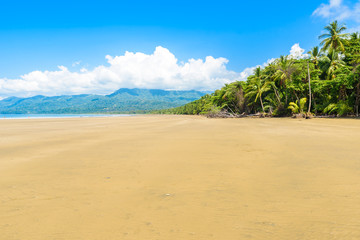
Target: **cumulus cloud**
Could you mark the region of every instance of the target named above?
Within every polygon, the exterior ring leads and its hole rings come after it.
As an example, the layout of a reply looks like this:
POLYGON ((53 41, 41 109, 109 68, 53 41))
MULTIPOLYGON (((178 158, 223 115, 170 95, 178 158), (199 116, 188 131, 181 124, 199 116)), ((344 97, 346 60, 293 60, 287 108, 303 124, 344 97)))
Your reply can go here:
POLYGON ((305 50, 300 47, 299 43, 294 44, 291 48, 290 53, 290 55, 289 53, 288 58, 293 59, 303 59, 308 57, 308 54, 304 54, 305 50))
POLYGON ((328 19, 335 20, 343 21, 347 20, 354 21, 358 23, 360 23, 360 0, 353 4, 346 4, 341 0, 329 0, 329 4, 322 4, 313 12, 313 16, 316 16, 328 19))
POLYGON ((70 71, 66 66, 59 66, 57 71, 34 71, 21 76, 17 79, 0 78, 0 97, 14 96, 25 97, 33 96, 38 94, 49 96, 69 94, 82 94, 86 93, 101 94, 108 94, 120 88, 151 88, 182 90, 188 90, 192 89, 201 90, 214 90, 221 87, 227 83, 242 79, 241 74, 227 69, 226 66, 228 60, 224 58, 216 58, 209 56, 204 59, 190 59, 184 63, 179 63, 175 56, 167 49, 159 46, 155 50, 153 54, 149 54, 128 52, 121 56, 106 56, 108 66, 102 65, 90 70, 90 69, 83 68, 78 71, 70 71))
MULTIPOLYGON (((120 88, 138 88, 157 89, 180 90, 215 90, 221 88, 225 84, 237 81, 245 81, 249 76, 253 74, 256 67, 264 67, 276 60, 273 57, 261 65, 246 68, 241 72, 230 71, 226 67, 228 60, 224 58, 216 58, 209 56, 204 59, 190 59, 184 63, 180 63, 168 49, 158 46, 152 54, 146 54, 139 52, 125 52, 125 54, 120 56, 106 56, 107 62, 107 66, 101 65, 93 69, 82 68, 78 71, 70 71, 66 66, 59 66, 57 71, 34 71, 27 74, 23 75, 16 79, 10 79, 6 78, 0 79, 0 100, 9 96, 26 97, 37 95, 53 96, 60 95, 87 94, 109 94, 120 88)), ((304 50, 297 43, 291 47, 289 58, 300 59, 305 57, 304 50)), ((75 66, 81 64, 76 62, 75 66)))

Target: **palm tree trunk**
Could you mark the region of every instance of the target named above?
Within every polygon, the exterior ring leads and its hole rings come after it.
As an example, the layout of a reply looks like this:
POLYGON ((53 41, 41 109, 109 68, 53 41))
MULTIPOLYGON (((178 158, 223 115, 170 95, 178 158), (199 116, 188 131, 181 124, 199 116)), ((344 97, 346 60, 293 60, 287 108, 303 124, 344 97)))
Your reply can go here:
POLYGON ((359 97, 360 93, 360 79, 359 82, 356 87, 357 88, 356 92, 356 96, 355 109, 356 115, 358 118, 359 114, 359 101, 360 95, 359 97))
POLYGON ((309 91, 309 102, 308 113, 310 113, 312 100, 311 93, 311 80, 310 76, 309 63, 307 64, 308 70, 308 75, 309 91))
POLYGON ((261 95, 259 96, 261 105, 263 112, 264 114, 265 112, 263 104, 261 95))
POLYGON ((294 89, 293 92, 298 102, 300 102, 300 100, 298 96, 295 91, 294 89))
POLYGON ((276 88, 272 88, 274 89, 274 92, 276 96, 278 102, 280 105, 281 101, 279 95, 279 94, 276 88))

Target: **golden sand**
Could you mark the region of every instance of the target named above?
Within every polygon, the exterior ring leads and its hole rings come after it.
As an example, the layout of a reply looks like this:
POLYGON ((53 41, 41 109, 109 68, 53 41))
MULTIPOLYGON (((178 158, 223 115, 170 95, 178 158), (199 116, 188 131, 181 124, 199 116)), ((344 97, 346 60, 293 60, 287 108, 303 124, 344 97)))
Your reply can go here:
POLYGON ((163 240, 192 239, 196 240, 269 239, 360 239, 360 120, 319 119, 305 120, 283 119, 210 119, 188 116, 135 116, 137 117, 0 120, 0 240, 53 240, 57 239, 72 240, 136 240, 159 239, 163 240))

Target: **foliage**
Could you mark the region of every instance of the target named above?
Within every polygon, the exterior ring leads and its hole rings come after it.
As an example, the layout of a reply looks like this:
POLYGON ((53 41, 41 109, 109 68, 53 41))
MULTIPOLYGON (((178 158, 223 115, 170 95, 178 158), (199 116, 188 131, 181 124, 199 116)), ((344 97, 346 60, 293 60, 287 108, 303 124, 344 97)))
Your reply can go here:
POLYGON ((307 115, 335 114, 339 116, 358 114, 360 102, 360 37, 358 33, 344 34, 346 27, 335 21, 325 27, 326 33, 320 36, 322 48, 315 46, 308 54, 309 58, 294 59, 288 56, 281 56, 263 68, 258 67, 254 70, 254 74, 248 77, 247 81, 240 81, 227 84, 222 88, 195 101, 180 107, 161 111, 161 113, 190 114, 205 114, 215 107, 216 109, 238 114, 253 114, 261 112, 265 112, 274 116, 286 116, 292 113, 303 113, 308 107, 309 97, 311 97, 311 108, 307 115), (311 96, 309 89, 309 74, 310 76, 311 96))
POLYGON ((346 26, 344 25, 339 25, 337 21, 335 21, 324 27, 324 29, 328 32, 319 36, 319 39, 323 39, 323 41, 319 44, 323 46, 322 50, 327 51, 325 50, 334 51, 345 51, 345 45, 347 44, 347 40, 346 38, 348 34, 342 34, 342 32, 346 30, 346 26))
POLYGON ((332 103, 327 106, 324 110, 324 113, 329 114, 337 114, 339 116, 343 116, 352 111, 351 107, 345 102, 342 101, 338 103, 332 103))
POLYGON ((298 100, 294 103, 295 102, 290 102, 288 107, 292 112, 294 114, 303 113, 305 108, 305 106, 307 99, 305 98, 301 98, 303 99, 298 100))

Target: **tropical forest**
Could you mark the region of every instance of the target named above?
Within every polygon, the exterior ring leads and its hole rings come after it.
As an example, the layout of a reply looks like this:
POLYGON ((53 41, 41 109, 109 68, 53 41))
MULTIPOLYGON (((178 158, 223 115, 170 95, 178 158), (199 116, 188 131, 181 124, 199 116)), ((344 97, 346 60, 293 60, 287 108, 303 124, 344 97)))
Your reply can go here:
POLYGON ((230 83, 210 94, 205 95, 199 99, 180 107, 157 111, 157 113, 182 114, 218 114, 225 113, 232 116, 250 115, 271 116, 296 116, 300 117, 325 116, 359 116, 360 88, 360 38, 359 33, 348 33, 345 25, 335 21, 324 27, 324 34, 319 36, 319 46, 315 46, 302 58, 293 58, 289 56, 281 56, 264 67, 257 67, 252 75, 248 77, 246 81, 238 81, 230 83))

